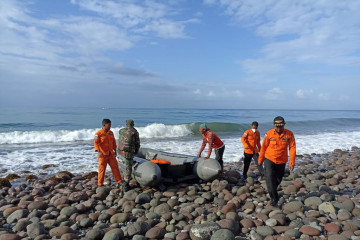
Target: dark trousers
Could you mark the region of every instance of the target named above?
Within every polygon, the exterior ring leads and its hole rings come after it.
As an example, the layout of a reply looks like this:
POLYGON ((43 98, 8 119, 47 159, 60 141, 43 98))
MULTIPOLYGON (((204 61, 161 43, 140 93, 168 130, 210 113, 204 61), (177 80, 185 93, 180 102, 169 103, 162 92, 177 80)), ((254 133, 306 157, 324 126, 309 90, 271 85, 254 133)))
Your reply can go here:
POLYGON ((256 165, 258 169, 260 175, 263 176, 264 174, 263 166, 258 164, 258 155, 256 154, 250 154, 244 153, 244 163, 243 176, 247 176, 247 173, 252 159, 254 159, 256 165))
POLYGON ((285 171, 285 165, 287 164, 276 164, 273 162, 265 158, 264 162, 265 172, 266 183, 269 195, 270 195, 271 199, 279 200, 278 191, 277 193, 277 188, 280 184, 284 175, 285 171))
POLYGON ((222 145, 224 146, 217 149, 215 149, 215 159, 219 162, 221 166, 221 170, 223 171, 223 156, 225 148, 225 145, 222 145))

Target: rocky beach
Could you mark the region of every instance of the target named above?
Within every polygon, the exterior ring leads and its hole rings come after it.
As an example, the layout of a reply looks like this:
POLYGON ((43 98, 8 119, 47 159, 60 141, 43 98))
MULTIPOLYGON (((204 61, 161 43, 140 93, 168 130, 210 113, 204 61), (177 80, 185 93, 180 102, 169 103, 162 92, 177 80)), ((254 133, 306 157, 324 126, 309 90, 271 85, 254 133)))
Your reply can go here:
MULTIPOLYGON (((73 174, 67 171, 59 172, 51 176, 34 175, 26 171, 9 174, 0 180, 0 240, 40 239, 86 239, 90 240, 143 239, 173 239, 216 240, 245 239, 267 240, 276 239, 282 240, 293 239, 328 239, 333 240, 360 239, 360 148, 352 147, 350 151, 337 149, 330 153, 297 156, 296 170, 291 173, 287 172, 279 189, 281 198, 277 207, 270 206, 265 181, 256 179, 256 168, 252 163, 247 181, 240 180, 242 163, 227 163, 225 177, 211 182, 185 182, 174 185, 165 185, 164 189, 136 187, 122 195, 120 190, 113 184, 97 188, 97 172, 90 172, 79 174, 73 174)), ((54 167, 50 165, 42 168, 54 167)))

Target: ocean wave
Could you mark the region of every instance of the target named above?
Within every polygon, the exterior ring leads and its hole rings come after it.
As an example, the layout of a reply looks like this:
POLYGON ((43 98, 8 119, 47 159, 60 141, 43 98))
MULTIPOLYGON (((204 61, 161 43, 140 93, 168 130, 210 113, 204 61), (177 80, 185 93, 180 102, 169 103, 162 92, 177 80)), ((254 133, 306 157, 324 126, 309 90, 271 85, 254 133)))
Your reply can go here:
MULTIPOLYGON (((99 129, 82 129, 78 130, 66 130, 44 131, 16 131, 4 133, 0 133, 0 145, 9 144, 19 144, 42 143, 74 142, 75 141, 87 141, 93 139, 95 132, 99 129)), ((194 134, 191 130, 192 124, 168 125, 158 123, 154 123, 143 127, 135 127, 139 132, 140 138, 148 139, 149 138, 175 138, 188 136, 194 134)), ((118 132, 121 128, 112 128, 116 139, 118 138, 118 132)))

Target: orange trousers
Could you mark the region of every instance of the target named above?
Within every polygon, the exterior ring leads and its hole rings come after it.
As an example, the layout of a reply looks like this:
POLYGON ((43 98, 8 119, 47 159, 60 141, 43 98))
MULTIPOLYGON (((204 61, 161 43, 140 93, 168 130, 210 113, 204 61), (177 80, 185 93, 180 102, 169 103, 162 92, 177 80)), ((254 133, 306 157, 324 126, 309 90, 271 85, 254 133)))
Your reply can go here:
POLYGON ((105 173, 107 164, 109 164, 111 168, 112 173, 116 181, 116 183, 118 183, 122 182, 122 177, 121 177, 117 161, 115 156, 113 155, 110 155, 106 156, 98 156, 99 163, 98 168, 98 186, 102 186, 104 182, 105 177, 105 173))

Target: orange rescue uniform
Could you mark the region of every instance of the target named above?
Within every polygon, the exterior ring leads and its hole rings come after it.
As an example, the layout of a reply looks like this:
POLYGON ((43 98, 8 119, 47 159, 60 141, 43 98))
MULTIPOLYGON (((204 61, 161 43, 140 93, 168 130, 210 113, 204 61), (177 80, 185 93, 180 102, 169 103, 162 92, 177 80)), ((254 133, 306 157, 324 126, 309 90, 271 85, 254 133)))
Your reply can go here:
POLYGON ((296 149, 295 138, 291 130, 286 129, 279 135, 274 128, 267 132, 263 141, 258 161, 259 164, 263 164, 264 158, 266 158, 276 164, 283 164, 287 163, 288 159, 288 148, 290 155, 290 165, 295 166, 296 149))
POLYGON ((105 172, 107 164, 109 164, 111 168, 112 172, 117 183, 123 182, 122 181, 117 161, 115 155, 115 151, 117 148, 115 138, 113 132, 111 131, 106 132, 102 129, 95 133, 94 144, 95 151, 102 153, 102 157, 99 153, 98 156, 99 163, 98 168, 98 185, 102 187, 104 180, 105 176, 105 172))
POLYGON ((259 152, 261 148, 260 141, 260 133, 257 129, 254 133, 252 130, 253 129, 250 129, 246 130, 241 138, 241 141, 244 147, 244 152, 248 154, 255 154, 259 152))

